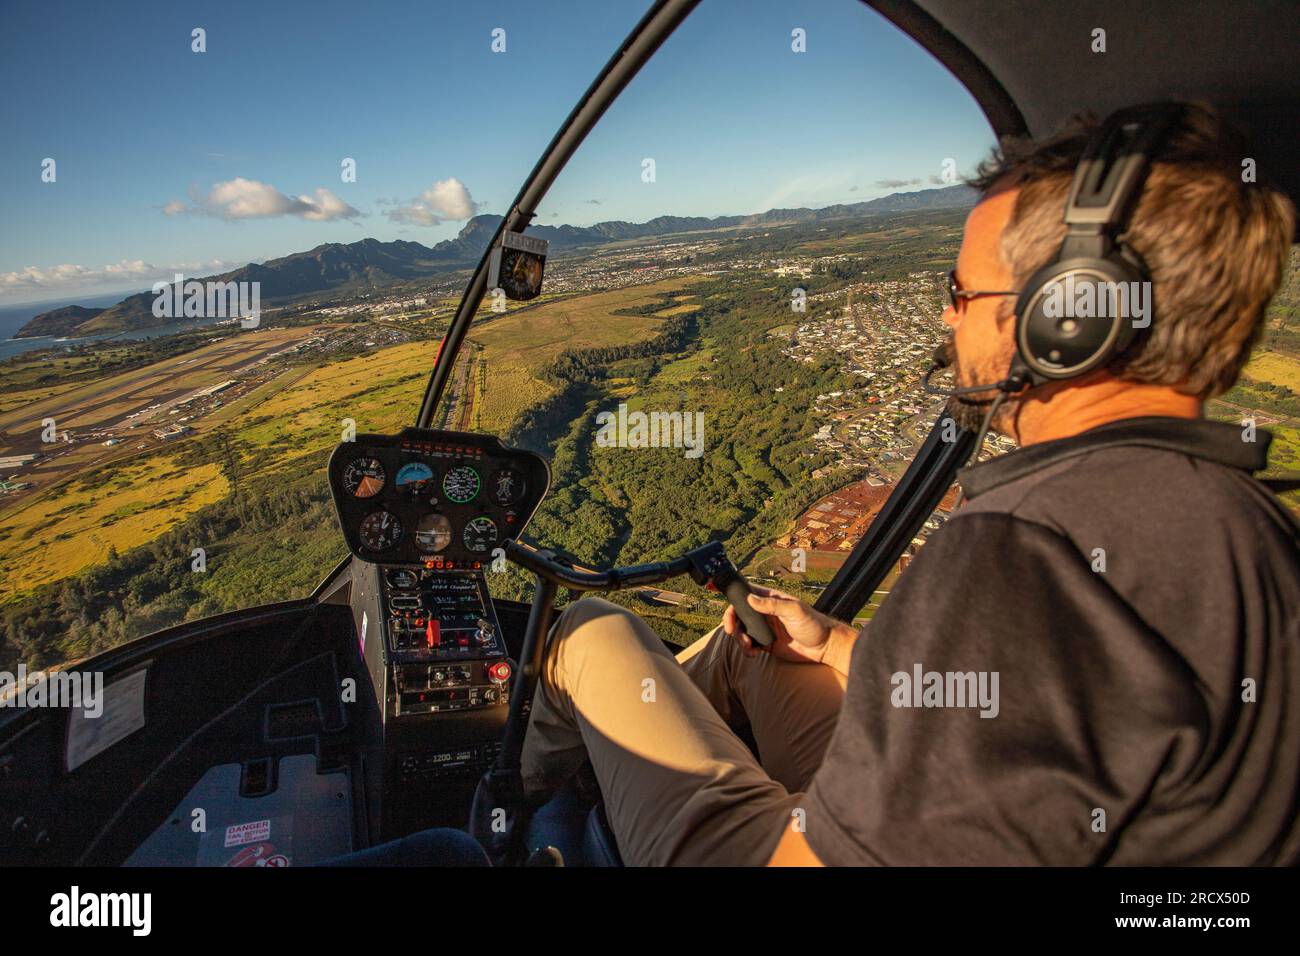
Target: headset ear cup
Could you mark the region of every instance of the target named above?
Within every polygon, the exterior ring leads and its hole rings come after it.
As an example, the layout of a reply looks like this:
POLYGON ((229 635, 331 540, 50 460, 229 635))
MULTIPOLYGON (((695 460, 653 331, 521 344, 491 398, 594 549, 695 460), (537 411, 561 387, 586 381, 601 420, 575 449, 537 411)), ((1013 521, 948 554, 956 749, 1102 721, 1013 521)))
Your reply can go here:
POLYGON ((1135 293, 1145 305, 1145 314, 1140 320, 1131 314, 1125 315, 1113 350, 1115 358, 1122 354, 1138 337, 1148 335, 1155 321, 1154 288, 1146 262, 1138 252, 1125 242, 1121 241, 1116 246, 1109 260, 1121 274, 1117 281, 1125 282, 1131 294, 1126 301, 1131 310, 1134 303, 1131 293, 1135 293))
POLYGON ((1064 210, 1065 237, 1053 260, 1030 276, 1016 303, 1016 359, 1028 369, 1033 382, 1073 379, 1114 360, 1155 320, 1149 268, 1122 239, 1163 136, 1185 113, 1180 104, 1154 104, 1120 110, 1110 115, 1091 136, 1076 167, 1064 210), (1139 325, 1134 324, 1134 292, 1145 304, 1139 325), (1085 285, 1083 293, 1076 301, 1072 292, 1080 279, 1085 285), (1093 284, 1091 309, 1087 284, 1093 284), (1069 280, 1074 284, 1062 294, 1061 290, 1069 280))
POLYGON ((1127 316, 1099 308, 1106 285, 1131 282, 1136 274, 1127 262, 1108 259, 1073 259, 1051 263, 1032 275, 1016 303, 1016 345, 1019 358, 1035 376, 1044 380, 1062 380, 1077 377, 1107 363, 1131 341, 1135 328, 1127 316), (1093 312, 1076 314, 1075 291, 1087 284, 1094 284, 1093 312))

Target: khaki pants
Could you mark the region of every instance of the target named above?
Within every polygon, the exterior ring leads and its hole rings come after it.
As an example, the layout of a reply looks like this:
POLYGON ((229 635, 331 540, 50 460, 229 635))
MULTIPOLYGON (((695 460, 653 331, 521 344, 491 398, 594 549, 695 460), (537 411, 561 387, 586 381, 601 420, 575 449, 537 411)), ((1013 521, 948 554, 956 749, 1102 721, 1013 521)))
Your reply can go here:
POLYGON ((626 865, 764 865, 801 804, 802 795, 826 750, 843 695, 844 678, 826 665, 790 663, 764 654, 749 659, 719 628, 674 658, 649 626, 632 612, 597 598, 585 598, 568 607, 553 629, 533 709, 523 760, 524 785, 531 793, 554 790, 590 758, 626 865), (750 725, 761 757, 761 764, 732 730, 750 725))

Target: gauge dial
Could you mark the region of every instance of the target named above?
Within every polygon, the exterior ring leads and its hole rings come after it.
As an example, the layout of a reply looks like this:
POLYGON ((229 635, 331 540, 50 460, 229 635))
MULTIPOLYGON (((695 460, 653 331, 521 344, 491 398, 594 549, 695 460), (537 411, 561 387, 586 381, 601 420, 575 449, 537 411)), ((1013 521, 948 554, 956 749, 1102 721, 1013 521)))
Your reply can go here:
POLYGON ((413 588, 418 584, 418 576, 415 571, 405 568, 394 568, 388 570, 386 573, 387 580, 389 585, 394 588, 406 589, 413 588))
POLYGON ((443 482, 443 491, 449 500, 457 504, 464 504, 470 502, 478 495, 480 488, 480 476, 475 469, 467 465, 462 465, 453 468, 446 473, 443 482))
POLYGON ((463 533, 463 543, 467 550, 474 552, 486 552, 498 540, 498 530, 496 525, 489 517, 481 516, 470 521, 466 526, 463 533))
POLYGON ((354 460, 345 467, 342 476, 342 481, 345 491, 357 498, 371 498, 382 490, 386 481, 386 472, 383 466, 375 457, 363 457, 354 460))
POLYGON ((450 545, 453 537, 452 527, 448 518, 443 515, 434 513, 425 515, 420 519, 415 535, 416 541, 421 550, 434 553, 442 552, 450 545))
POLYGON ((395 482, 398 489, 408 491, 414 494, 419 494, 433 478, 433 472, 429 466, 421 462, 411 462, 402 466, 396 475, 395 482))
POLYGON ((395 546, 402 536, 402 527, 399 519, 388 511, 376 511, 367 516, 361 523, 359 530, 359 536, 364 547, 371 551, 385 551, 395 546))
POLYGON ((504 507, 512 506, 521 500, 525 493, 526 488, 523 476, 513 469, 504 467, 493 476, 490 486, 490 495, 493 501, 504 507))

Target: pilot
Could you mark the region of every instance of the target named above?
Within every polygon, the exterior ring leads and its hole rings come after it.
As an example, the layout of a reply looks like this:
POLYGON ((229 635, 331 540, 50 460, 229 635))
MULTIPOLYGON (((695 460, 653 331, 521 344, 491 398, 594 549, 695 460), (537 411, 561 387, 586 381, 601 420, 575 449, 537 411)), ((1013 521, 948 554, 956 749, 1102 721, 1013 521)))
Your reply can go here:
MULTIPOLYGON (((554 627, 524 755, 525 782, 533 793, 554 788, 590 759, 621 854, 628 865, 1182 865, 1295 864, 1300 862, 1300 546, 1300 525, 1251 472, 1265 468, 1270 435, 1252 425, 1206 421, 1205 402, 1232 387, 1261 335, 1266 307, 1282 280, 1296 219, 1290 201, 1267 186, 1242 180, 1243 147, 1212 109, 1192 104, 1163 139, 1123 237, 1149 268, 1156 307, 1153 324, 1110 362, 1076 379, 1046 383, 1010 395, 990 423, 1020 448, 961 470, 962 504, 902 574, 872 621, 860 631, 778 591, 758 589, 750 603, 768 618, 778 639, 770 650, 755 649, 729 608, 718 628, 673 659, 648 625, 626 610, 592 597, 572 604, 554 627), (748 727, 757 753, 737 735, 748 727)), ((1014 294, 1062 245, 1067 190, 1096 119, 1082 117, 1044 143, 1008 142, 981 166, 955 272, 957 290, 946 310, 960 386, 998 382, 1014 357, 1014 294)), ((993 391, 966 399, 979 420, 993 391)))

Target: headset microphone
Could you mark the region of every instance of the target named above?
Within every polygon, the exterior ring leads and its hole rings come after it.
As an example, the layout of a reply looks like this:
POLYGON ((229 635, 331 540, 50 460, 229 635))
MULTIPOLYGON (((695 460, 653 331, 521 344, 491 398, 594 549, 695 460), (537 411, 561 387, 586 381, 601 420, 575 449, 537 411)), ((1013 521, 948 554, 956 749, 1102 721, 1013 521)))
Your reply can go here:
POLYGON ((944 388, 930 384, 932 376, 950 365, 949 348, 946 343, 937 347, 931 357, 932 364, 923 377, 923 387, 927 393, 948 396, 960 396, 993 390, 997 390, 1008 395, 1022 390, 1030 384, 1028 371, 1018 359, 1014 360, 1007 377, 997 382, 968 386, 944 388))
MULTIPOLYGON (((1013 358, 1007 377, 997 382, 970 386, 963 386, 945 389, 931 385, 930 380, 933 374, 951 365, 949 343, 944 343, 937 347, 931 357, 932 365, 924 375, 923 386, 928 393, 949 396, 958 396, 993 390, 999 392, 994 398, 968 404, 990 404, 985 414, 970 456, 970 461, 976 461, 992 422, 1003 404, 1011 395, 1024 389, 1032 383, 1030 373, 1018 354, 1013 358)), ((957 503, 961 502, 962 494, 959 488, 957 503)))

